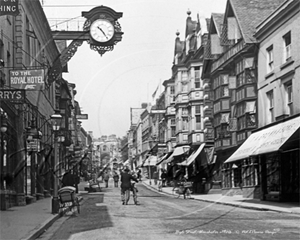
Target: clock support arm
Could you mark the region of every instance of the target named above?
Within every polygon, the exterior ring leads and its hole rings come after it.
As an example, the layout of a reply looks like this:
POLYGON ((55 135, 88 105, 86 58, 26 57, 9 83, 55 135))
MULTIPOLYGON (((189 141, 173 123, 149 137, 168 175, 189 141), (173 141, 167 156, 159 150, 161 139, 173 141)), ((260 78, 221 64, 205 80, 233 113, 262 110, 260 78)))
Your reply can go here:
POLYGON ((85 40, 89 40, 89 34, 85 31, 52 31, 53 39, 56 40, 72 40, 72 41, 67 47, 62 50, 59 58, 57 58, 53 65, 50 69, 48 84, 50 84, 55 81, 56 81, 59 76, 62 72, 63 68, 66 66, 70 59, 74 56, 77 51, 78 47, 80 47, 85 40))

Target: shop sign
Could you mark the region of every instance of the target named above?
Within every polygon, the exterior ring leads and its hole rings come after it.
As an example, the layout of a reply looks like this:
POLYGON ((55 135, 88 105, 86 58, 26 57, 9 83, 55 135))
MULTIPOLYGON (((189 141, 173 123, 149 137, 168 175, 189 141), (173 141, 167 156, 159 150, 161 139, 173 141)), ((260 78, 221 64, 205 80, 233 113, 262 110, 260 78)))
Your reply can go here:
POLYGON ((19 14, 18 1, 19 0, 0 0, 0 16, 5 15, 13 15, 15 16, 19 14))
POLYGON ((88 119, 88 114, 79 114, 81 115, 76 115, 76 119, 84 120, 88 119))
POLYGON ((11 70, 10 72, 10 76, 9 76, 11 87, 17 89, 32 90, 30 91, 44 90, 45 86, 45 82, 44 80, 45 76, 44 71, 43 69, 40 69, 36 70, 11 70))
POLYGON ((20 90, 4 89, 0 89, 0 100, 3 101, 7 101, 17 103, 23 103, 25 99, 25 92, 24 90, 20 90))
POLYGON ((27 151, 36 151, 36 152, 40 151, 40 140, 38 139, 34 139, 32 140, 27 142, 27 151))

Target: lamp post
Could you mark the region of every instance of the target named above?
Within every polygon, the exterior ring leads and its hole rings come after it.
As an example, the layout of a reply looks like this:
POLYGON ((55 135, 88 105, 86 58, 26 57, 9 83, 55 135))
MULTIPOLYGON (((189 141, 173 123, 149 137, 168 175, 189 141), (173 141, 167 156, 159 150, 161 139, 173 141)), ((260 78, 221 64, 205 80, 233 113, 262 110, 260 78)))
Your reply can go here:
POLYGON ((4 173, 3 167, 4 169, 4 134, 7 130, 7 115, 0 107, 1 113, 0 111, 1 117, 1 124, 0 128, 1 132, 1 152, 0 156, 1 164, 1 189, 4 189, 4 181, 3 177, 4 173))
MULTIPOLYGON (((39 150, 40 144, 40 140, 42 136, 42 134, 37 128, 36 123, 36 119, 32 119, 31 122, 30 127, 27 128, 27 133, 26 131, 27 137, 27 151, 28 151, 32 152, 31 156, 30 169, 30 183, 31 181, 30 192, 31 196, 36 196, 36 184, 37 178, 36 180, 37 175, 36 162, 36 154, 39 150)), ((27 178, 27 159, 26 161, 26 180, 27 178)), ((27 179, 26 181, 26 194, 27 192, 27 179)))
POLYGON ((58 134, 57 134, 60 128, 62 117, 58 111, 55 111, 55 114, 51 115, 52 125, 54 133, 54 164, 53 168, 54 174, 54 184, 53 188, 52 207, 52 214, 54 214, 58 213, 59 209, 58 192, 58 178, 56 174, 58 162, 58 134))
POLYGON ((185 169, 185 175, 188 176, 188 167, 187 162, 188 156, 188 152, 190 148, 189 146, 183 146, 184 155, 186 164, 185 169))
POLYGON ((150 162, 151 158, 150 160, 151 156, 149 156, 148 161, 149 175, 149 184, 152 185, 151 178, 151 171, 150 162))

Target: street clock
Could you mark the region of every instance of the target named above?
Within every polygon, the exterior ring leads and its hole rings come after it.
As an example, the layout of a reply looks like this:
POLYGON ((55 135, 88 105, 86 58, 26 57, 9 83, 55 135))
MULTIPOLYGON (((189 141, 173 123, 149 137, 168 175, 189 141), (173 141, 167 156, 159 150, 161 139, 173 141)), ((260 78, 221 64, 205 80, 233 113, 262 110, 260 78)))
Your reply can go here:
POLYGON ((86 41, 90 44, 90 48, 96 51, 102 56, 106 51, 112 51, 115 45, 120 41, 121 41, 123 32, 122 33, 121 27, 118 21, 118 19, 122 17, 123 13, 117 12, 110 8, 105 6, 100 6, 94 8, 88 12, 82 12, 82 16, 88 19, 84 24, 83 30, 89 32, 90 39, 86 41))

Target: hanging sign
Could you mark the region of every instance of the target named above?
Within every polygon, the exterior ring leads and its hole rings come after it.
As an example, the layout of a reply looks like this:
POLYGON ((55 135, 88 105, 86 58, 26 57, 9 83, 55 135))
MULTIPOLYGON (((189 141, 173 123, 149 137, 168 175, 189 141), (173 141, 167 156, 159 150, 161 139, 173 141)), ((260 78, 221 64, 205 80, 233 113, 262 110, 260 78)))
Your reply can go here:
POLYGON ((0 16, 5 15, 15 15, 15 16, 19 14, 18 1, 19 0, 0 0, 0 16))
POLYGON ((36 152, 40 151, 40 140, 38 139, 34 139, 32 140, 27 142, 27 151, 36 151, 36 152))
POLYGON ((45 85, 44 78, 45 77, 43 69, 40 69, 36 70, 11 70, 10 73, 10 83, 12 88, 18 89, 31 90, 35 91, 40 90, 44 90, 45 85))
POLYGON ((78 114, 80 115, 76 115, 76 119, 84 120, 88 119, 88 114, 78 114))
POLYGON ((25 99, 25 91, 23 90, 4 89, 0 89, 0 100, 3 101, 7 101, 15 103, 23 103, 25 99))

